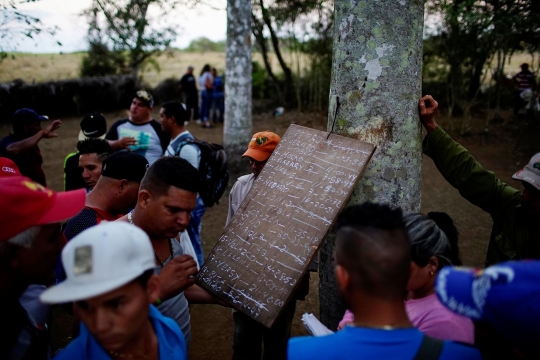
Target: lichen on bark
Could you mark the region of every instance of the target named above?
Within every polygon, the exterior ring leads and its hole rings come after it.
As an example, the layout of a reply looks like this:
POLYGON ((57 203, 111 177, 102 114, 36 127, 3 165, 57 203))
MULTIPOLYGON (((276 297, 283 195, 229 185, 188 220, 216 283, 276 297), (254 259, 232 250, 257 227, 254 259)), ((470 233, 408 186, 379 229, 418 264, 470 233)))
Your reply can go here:
POLYGON ((249 168, 245 163, 241 161, 241 156, 251 138, 252 132, 252 88, 251 83, 252 71, 251 54, 252 50, 251 37, 251 0, 227 0, 227 31, 225 99, 224 147, 227 153, 232 184, 238 176, 248 172, 249 168))
MULTIPOLYGON (((377 149, 348 204, 355 204, 369 201, 388 204, 394 207, 401 207, 406 211, 419 211, 421 196, 421 168, 422 160, 420 124, 418 118, 417 101, 421 94, 423 16, 423 1, 415 0, 335 0, 335 25, 328 131, 335 122, 333 131, 341 135, 357 138, 377 145, 377 149)), ((337 297, 332 260, 335 234, 331 233, 327 238, 321 252, 320 273, 320 287, 321 321, 334 330, 344 310, 337 297)))

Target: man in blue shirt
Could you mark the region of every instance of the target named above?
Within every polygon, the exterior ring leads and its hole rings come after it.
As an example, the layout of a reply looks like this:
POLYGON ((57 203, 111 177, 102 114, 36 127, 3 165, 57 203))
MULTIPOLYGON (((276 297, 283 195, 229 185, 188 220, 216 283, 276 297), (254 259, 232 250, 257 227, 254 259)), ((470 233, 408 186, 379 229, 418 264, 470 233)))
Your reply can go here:
POLYGON ((76 339, 57 355, 55 359, 122 359, 126 358, 165 359, 187 359, 186 344, 181 330, 173 320, 165 317, 151 304, 159 303, 160 281, 154 273, 155 263, 154 253, 149 238, 141 229, 123 222, 108 222, 90 228, 81 233, 66 245, 62 253, 62 263, 66 271, 67 280, 49 289, 40 296, 43 303, 57 303, 74 302, 74 310, 81 320, 80 334, 76 339))
POLYGON ((480 359, 480 353, 476 349, 448 341, 442 341, 429 338, 413 327, 407 316, 404 303, 411 264, 409 244, 404 228, 401 209, 392 209, 385 205, 367 203, 350 207, 341 213, 336 223, 337 234, 335 256, 335 275, 338 288, 343 299, 354 314, 355 322, 335 334, 319 337, 307 337, 290 339, 288 353, 288 360, 307 359, 404 359, 414 359, 419 354, 437 359, 480 359))

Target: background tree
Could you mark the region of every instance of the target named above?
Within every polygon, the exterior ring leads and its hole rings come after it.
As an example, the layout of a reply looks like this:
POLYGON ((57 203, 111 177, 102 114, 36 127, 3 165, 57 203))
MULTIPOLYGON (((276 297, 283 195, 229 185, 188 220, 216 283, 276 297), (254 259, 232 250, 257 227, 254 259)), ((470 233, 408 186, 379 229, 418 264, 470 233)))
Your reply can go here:
MULTIPOLYGON (((276 0, 272 1, 258 0, 253 0, 252 21, 252 30, 257 46, 257 50, 261 53, 265 69, 275 89, 280 104, 288 107, 299 106, 309 101, 309 96, 305 97, 300 85, 302 75, 311 69, 315 71, 322 70, 322 68, 312 69, 318 62, 315 58, 320 54, 327 60, 331 50, 331 33, 333 14, 333 1, 315 0, 276 0), (298 56, 295 64, 286 61, 284 55, 284 49, 297 55, 319 48, 326 43, 326 50, 321 53, 315 51, 309 54, 313 64, 307 65, 305 70, 298 56), (272 68, 270 58, 271 53, 276 57, 281 71, 281 77, 272 68)), ((324 71, 315 73, 324 75, 324 71)), ((314 79, 319 80, 318 75, 314 79)), ((326 65, 330 65, 329 60, 326 65)))
POLYGON ((180 0, 93 0, 91 7, 83 13, 89 21, 89 39, 100 37, 102 43, 110 46, 113 51, 126 51, 129 59, 129 66, 133 75, 137 76, 142 66, 164 50, 176 39, 177 34, 176 27, 163 25, 165 16, 173 10, 180 4, 195 4, 197 0, 188 0, 180 2, 180 0), (149 11, 153 7, 162 13, 155 19, 150 18, 149 11))
POLYGON ((228 157, 231 185, 239 176, 249 172, 248 164, 242 160, 241 156, 247 147, 252 135, 252 68, 251 55, 252 51, 251 36, 251 0, 227 0, 227 37, 225 83, 225 117, 223 143, 228 157))
MULTIPOLYGON (((423 13, 423 1, 409 1, 382 0, 376 1, 336 0, 331 87, 330 92, 330 108, 328 120, 328 131, 333 129, 335 133, 359 139, 377 145, 374 155, 348 204, 369 201, 388 204, 393 207, 401 207, 406 211, 419 211, 421 199, 421 170, 422 164, 421 131, 418 116, 417 103, 421 93, 423 13)), ((319 292, 321 321, 334 331, 345 310, 336 291, 332 256, 334 247, 335 233, 331 232, 326 238, 320 254, 320 281, 319 292)))
MULTIPOLYGON (((0 0, 0 62, 7 57, 7 51, 16 51, 18 44, 18 39, 21 35, 26 37, 32 39, 37 35, 43 33, 53 36, 58 29, 57 27, 44 27, 40 19, 26 14, 17 8, 18 4, 34 2, 38 0, 22 0, 18 1, 12 0, 0 0)), ((57 45, 62 45, 58 41, 57 45)))

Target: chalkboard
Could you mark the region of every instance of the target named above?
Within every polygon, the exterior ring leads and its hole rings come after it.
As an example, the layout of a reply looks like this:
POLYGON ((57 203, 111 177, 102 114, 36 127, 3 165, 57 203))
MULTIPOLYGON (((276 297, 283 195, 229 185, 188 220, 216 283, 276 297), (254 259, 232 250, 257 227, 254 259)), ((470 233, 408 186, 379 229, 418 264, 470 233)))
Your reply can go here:
POLYGON ((199 272, 198 277, 199 284, 225 301, 267 327, 271 327, 280 312, 289 299, 337 215, 344 206, 373 153, 376 146, 357 140, 324 132, 295 125, 291 125, 254 183, 251 189, 231 220, 199 272))

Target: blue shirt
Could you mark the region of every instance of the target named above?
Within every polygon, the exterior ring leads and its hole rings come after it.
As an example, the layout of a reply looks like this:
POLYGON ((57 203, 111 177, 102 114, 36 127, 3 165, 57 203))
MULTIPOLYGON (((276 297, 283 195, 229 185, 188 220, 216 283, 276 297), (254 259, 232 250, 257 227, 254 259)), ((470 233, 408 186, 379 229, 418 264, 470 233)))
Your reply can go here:
MULTIPOLYGON (((393 330, 386 330, 346 326, 343 330, 330 335, 318 337, 299 337, 290 339, 288 349, 288 360, 312 359, 330 359, 334 360, 355 359, 403 359, 412 360, 418 351, 424 335, 416 328, 393 330)), ((481 359, 479 351, 469 346, 459 344, 449 341, 444 341, 444 346, 439 360, 450 360, 454 359, 471 360, 481 359)))
MULTIPOLYGON (((162 315, 154 306, 150 305, 149 316, 158 340, 159 354, 159 359, 173 359, 182 360, 187 359, 187 351, 184 337, 178 325, 173 320, 162 315)), ((54 358, 56 360, 84 359, 93 360, 107 360, 111 358, 90 333, 87 327, 81 322, 80 335, 54 358)))

